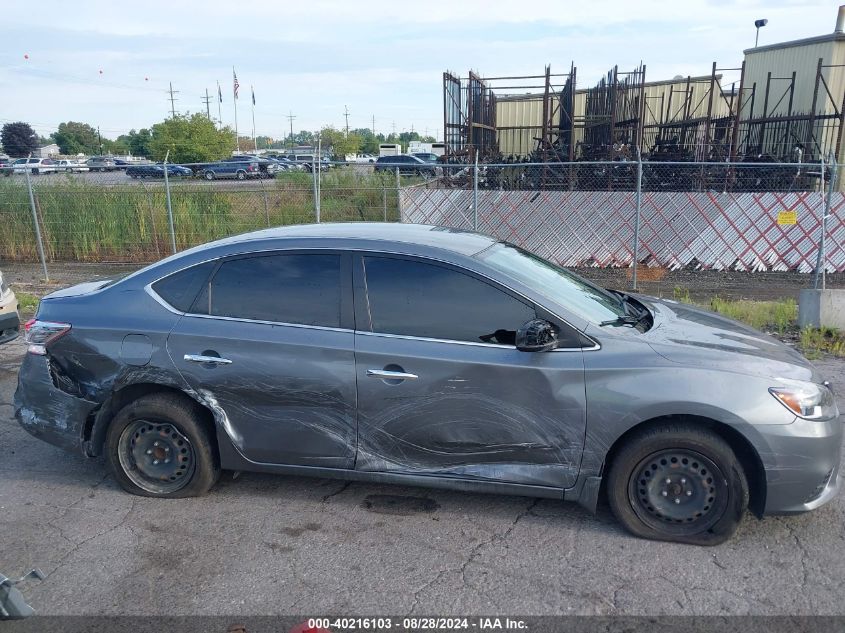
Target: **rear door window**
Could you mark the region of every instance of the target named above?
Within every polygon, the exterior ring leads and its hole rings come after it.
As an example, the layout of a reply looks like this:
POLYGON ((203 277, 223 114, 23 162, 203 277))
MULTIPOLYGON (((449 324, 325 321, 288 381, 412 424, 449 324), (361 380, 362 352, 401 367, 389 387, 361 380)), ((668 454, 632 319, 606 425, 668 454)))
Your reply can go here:
POLYGON ((517 328, 537 316, 533 307, 491 284, 476 277, 442 265, 415 260, 373 256, 363 258, 372 332, 459 341, 514 345, 517 328))
POLYGON ((191 309, 192 313, 252 320, 331 327, 340 327, 341 299, 341 271, 340 254, 288 254, 260 255, 223 261, 208 284, 202 290, 191 309))

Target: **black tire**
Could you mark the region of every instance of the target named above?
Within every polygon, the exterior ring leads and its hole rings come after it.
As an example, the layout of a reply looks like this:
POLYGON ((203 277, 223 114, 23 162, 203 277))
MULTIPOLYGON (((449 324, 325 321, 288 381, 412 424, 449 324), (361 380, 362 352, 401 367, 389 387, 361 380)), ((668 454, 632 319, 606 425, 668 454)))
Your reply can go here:
POLYGON ((247 175, 245 174, 247 173, 241 170, 236 171, 236 178, 239 180, 245 180, 247 175))
POLYGON ((749 492, 745 473, 730 446, 714 432, 689 423, 679 422, 651 427, 628 439, 613 459, 607 478, 608 501, 615 516, 629 532, 644 538, 700 545, 716 545, 727 541, 736 530, 748 506, 749 492))
POLYGON ((211 181, 215 179, 215 174, 212 170, 208 170, 204 172, 204 178, 207 180, 211 181))
POLYGON ((202 417, 199 405, 175 394, 159 393, 141 397, 127 405, 117 413, 109 427, 106 439, 106 453, 115 478, 125 491, 141 496, 173 498, 200 496, 208 492, 220 476, 219 458, 213 440, 202 417))

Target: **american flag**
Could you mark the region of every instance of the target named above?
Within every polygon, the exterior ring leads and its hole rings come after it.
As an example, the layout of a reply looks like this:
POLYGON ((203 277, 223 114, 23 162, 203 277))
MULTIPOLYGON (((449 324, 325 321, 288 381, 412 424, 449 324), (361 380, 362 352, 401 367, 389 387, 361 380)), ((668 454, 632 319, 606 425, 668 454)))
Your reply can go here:
POLYGON ((239 84, 234 68, 233 69, 233 88, 234 98, 236 99, 238 98, 238 94, 239 84))

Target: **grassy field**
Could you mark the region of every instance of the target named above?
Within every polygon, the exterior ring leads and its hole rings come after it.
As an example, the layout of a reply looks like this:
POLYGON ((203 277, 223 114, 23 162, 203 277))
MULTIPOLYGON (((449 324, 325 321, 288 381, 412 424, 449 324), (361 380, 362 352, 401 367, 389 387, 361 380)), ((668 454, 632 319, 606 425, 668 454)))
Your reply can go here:
POLYGON ((788 298, 773 301, 729 300, 714 296, 707 305, 691 301, 688 289, 676 287, 674 291, 675 300, 700 306, 749 325, 757 329, 770 332, 796 340, 803 353, 809 358, 818 358, 823 352, 845 358, 845 333, 832 328, 799 328, 797 324, 798 306, 794 299, 788 298))
MULTIPOLYGON (((35 200, 39 223, 48 259, 58 261, 151 261, 170 253, 170 234, 163 183, 131 183, 107 186, 68 176, 41 183, 35 189, 35 200)), ((176 242, 179 249, 227 236, 267 227, 310 222, 315 218, 312 175, 306 173, 282 173, 275 180, 240 183, 222 182, 213 184, 191 181, 173 182, 171 195, 176 242)), ((346 169, 323 173, 321 188, 321 221, 396 221, 399 216, 395 178, 389 175, 361 174, 346 169)), ((25 182, 0 178, 0 260, 33 261, 38 257, 31 208, 25 182)))

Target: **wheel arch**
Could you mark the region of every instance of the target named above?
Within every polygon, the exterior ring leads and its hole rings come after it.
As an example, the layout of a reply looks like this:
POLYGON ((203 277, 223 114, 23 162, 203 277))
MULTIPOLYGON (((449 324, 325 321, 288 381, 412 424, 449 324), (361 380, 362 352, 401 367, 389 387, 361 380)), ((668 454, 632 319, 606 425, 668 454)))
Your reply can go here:
POLYGON ((663 415, 645 420, 631 427, 616 439, 606 454, 601 468, 602 484, 599 497, 607 500, 606 475, 620 449, 632 436, 649 428, 666 423, 690 422, 712 431, 724 440, 731 448, 744 471, 749 486, 749 508, 758 518, 762 517, 766 502, 766 476, 764 467, 758 452, 748 438, 733 426, 717 420, 703 416, 686 415, 663 415))
POLYGON ((200 414, 209 436, 210 441, 219 454, 215 421, 212 411, 204 404, 188 393, 174 386, 155 383, 133 383, 113 392, 98 408, 94 410, 86 421, 83 432, 83 443, 85 454, 91 457, 101 456, 108 429, 115 416, 122 408, 141 397, 156 393, 166 393, 175 395, 191 403, 200 414))

